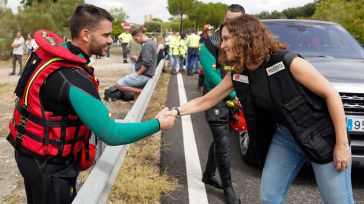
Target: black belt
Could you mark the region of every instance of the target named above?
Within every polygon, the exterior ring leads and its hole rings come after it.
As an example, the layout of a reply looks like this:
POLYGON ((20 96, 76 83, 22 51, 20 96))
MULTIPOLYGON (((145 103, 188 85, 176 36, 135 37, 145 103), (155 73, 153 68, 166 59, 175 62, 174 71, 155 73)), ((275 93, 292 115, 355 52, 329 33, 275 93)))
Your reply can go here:
POLYGON ((47 155, 43 156, 35 153, 18 145, 19 146, 16 146, 15 150, 24 155, 35 158, 41 162, 41 163, 45 162, 55 164, 65 164, 69 162, 73 162, 74 160, 74 155, 71 153, 69 156, 65 157, 61 157, 51 156, 47 155))
POLYGON ((34 115, 24 108, 20 106, 19 102, 16 102, 15 108, 16 106, 16 108, 23 117, 27 118, 33 122, 41 126, 46 127, 62 127, 60 126, 70 127, 81 126, 79 125, 83 124, 81 120, 77 119, 56 120, 45 120, 34 115))

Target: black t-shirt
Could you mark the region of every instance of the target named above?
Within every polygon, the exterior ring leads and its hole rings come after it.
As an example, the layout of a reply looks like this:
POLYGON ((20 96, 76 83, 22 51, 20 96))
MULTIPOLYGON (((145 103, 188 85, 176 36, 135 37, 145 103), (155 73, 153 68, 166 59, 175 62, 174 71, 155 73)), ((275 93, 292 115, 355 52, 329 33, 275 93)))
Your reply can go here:
MULTIPOLYGON (((66 115, 74 112, 74 111, 69 98, 69 84, 77 87, 83 90, 96 98, 101 100, 99 95, 93 82, 90 78, 86 73, 86 70, 82 70, 78 68, 73 68, 65 67, 59 69, 53 73, 47 78, 42 87, 40 94, 42 103, 46 111, 54 112, 57 115, 66 115)), ((76 55, 83 55, 88 61, 88 56, 79 48, 69 43, 68 46, 69 50, 76 55)))
MULTIPOLYGON (((251 89, 255 104, 260 108, 267 110, 272 116, 275 121, 279 123, 283 123, 283 117, 279 115, 272 100, 269 88, 267 75, 266 72, 266 68, 265 63, 261 63, 263 64, 255 70, 254 71, 250 71, 248 70, 249 79, 249 84, 251 89)), ((298 55, 294 53, 288 53, 284 56, 284 60, 289 68, 293 59, 298 55)))

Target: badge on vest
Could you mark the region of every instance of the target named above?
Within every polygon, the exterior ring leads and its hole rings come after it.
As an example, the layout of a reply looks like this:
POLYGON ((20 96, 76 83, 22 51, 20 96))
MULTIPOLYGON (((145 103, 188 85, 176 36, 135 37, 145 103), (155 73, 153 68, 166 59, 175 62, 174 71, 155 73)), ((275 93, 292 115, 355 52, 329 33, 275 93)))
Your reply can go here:
POLYGON ((248 76, 244 75, 236 74, 233 75, 233 80, 236 81, 243 82, 241 83, 249 84, 249 81, 248 76))
POLYGON ((280 71, 285 69, 285 67, 282 61, 280 62, 279 62, 270 67, 266 68, 266 69, 268 76, 270 76, 280 71))

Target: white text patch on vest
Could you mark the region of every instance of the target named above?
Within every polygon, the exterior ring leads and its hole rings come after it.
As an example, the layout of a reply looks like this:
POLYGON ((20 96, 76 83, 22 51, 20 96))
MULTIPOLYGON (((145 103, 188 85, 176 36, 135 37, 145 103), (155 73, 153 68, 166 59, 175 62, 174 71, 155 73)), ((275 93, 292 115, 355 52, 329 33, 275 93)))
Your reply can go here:
POLYGON ((278 63, 277 63, 274 65, 266 69, 268 76, 272 75, 280 71, 285 69, 285 67, 282 61, 278 63))
POLYGON ((233 80, 236 81, 238 81, 244 83, 249 84, 249 81, 248 76, 244 75, 236 74, 233 75, 233 80))

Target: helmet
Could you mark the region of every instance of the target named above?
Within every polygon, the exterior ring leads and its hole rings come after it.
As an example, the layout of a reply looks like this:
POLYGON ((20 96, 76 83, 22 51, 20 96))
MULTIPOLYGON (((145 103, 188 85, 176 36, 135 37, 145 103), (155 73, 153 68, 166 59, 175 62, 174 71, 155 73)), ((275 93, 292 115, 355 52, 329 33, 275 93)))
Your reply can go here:
POLYGON ((126 22, 124 23, 122 23, 121 26, 122 26, 124 30, 130 30, 131 28, 131 24, 130 24, 126 22))
POLYGON ((230 116, 230 127, 236 131, 239 132, 243 132, 247 130, 246 122, 245 119, 244 115, 242 111, 238 111, 230 116))

